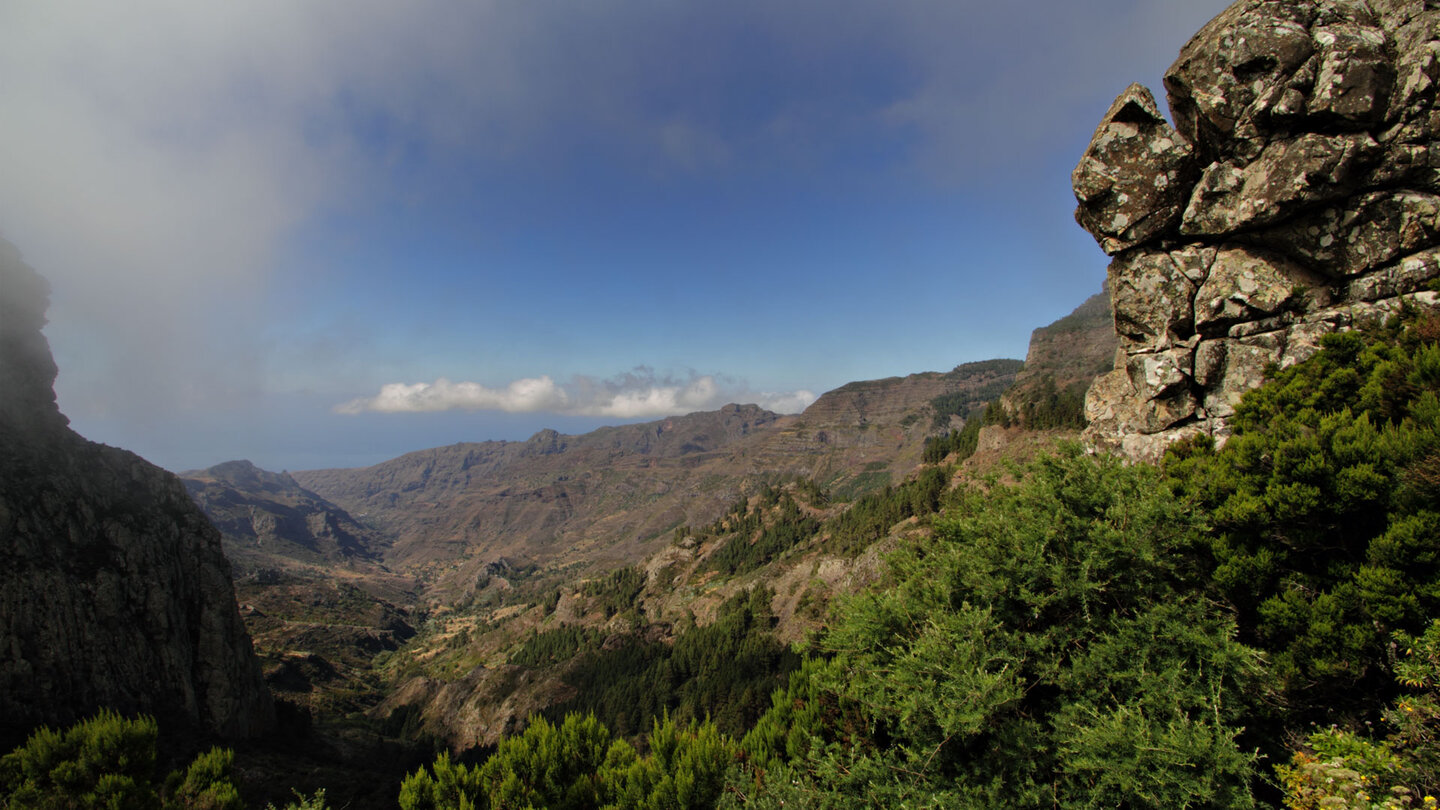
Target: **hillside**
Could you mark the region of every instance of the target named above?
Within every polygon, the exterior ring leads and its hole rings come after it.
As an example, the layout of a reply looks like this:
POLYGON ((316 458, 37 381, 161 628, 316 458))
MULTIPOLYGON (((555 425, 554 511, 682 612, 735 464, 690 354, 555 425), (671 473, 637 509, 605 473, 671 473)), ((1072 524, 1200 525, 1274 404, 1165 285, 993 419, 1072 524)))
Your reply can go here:
POLYGON ((1110 303, 1110 292, 1107 288, 1086 300, 1068 315, 1032 333, 1024 366, 1001 400, 1006 410, 1020 425, 1037 429, 1060 427, 1080 428, 1084 426, 1083 402, 1086 391, 1097 376, 1111 369, 1118 344, 1110 303))
POLYGON ((569 657, 534 672, 505 664, 526 633, 584 630, 606 646, 675 644, 689 622, 709 627, 727 602, 759 586, 768 589, 763 609, 772 617, 757 637, 780 646, 813 632, 831 598, 873 578, 878 556, 866 548, 894 533, 918 530, 912 516, 932 510, 946 477, 920 462, 928 439, 952 430, 1011 385, 1021 364, 1014 360, 964 364, 951 371, 852 383, 826 394, 799 416, 779 416, 748 405, 570 436, 544 430, 527 441, 461 444, 412 453, 368 469, 272 473, 240 460, 185 474, 186 487, 223 533, 226 551, 237 563, 236 591, 272 691, 326 723, 365 712, 391 734, 432 734, 459 747, 494 744, 533 713, 563 704, 587 675, 571 673, 569 657), (604 597, 597 586, 638 571, 639 591, 604 597), (784 511, 803 500, 802 514, 784 511))
MULTIPOLYGON (((189 474, 187 491, 225 532, 225 550, 245 567, 235 590, 275 694, 308 710, 324 732, 281 755, 332 744, 347 807, 539 807, 1436 807, 1440 774, 1440 173, 1427 153, 1440 138, 1440 10, 1401 0, 1239 0, 1188 43, 1166 77, 1175 127, 1138 84, 1116 98, 1073 176, 1081 222, 1113 256, 1106 291, 1032 336, 1026 363, 998 360, 839 387, 793 417, 745 405, 571 436, 543 430, 524 442, 467 443, 420 451, 369 468, 276 474, 237 461, 189 474), (402 755, 419 752, 429 764, 411 772, 402 755)), ((47 560, 63 570, 0 583, 6 623, 58 592, 141 559, 167 575, 165 553, 43 544, 98 524, 108 538, 191 536, 213 557, 220 541, 176 501, 178 484, 117 450, 63 444, 64 421, 32 383, 54 375, 37 352, 37 329, 1 334, 35 362, 0 373, 20 388, 18 417, 0 409, 0 458, 20 472, 0 477, 0 531, 20 527, 19 563, 47 560), (117 494, 116 474, 159 501, 138 511, 117 494)), ((102 663, 122 658, 92 631, 84 637, 102 663)), ((0 639, 35 649, 41 633, 0 639)), ((8 691, 30 688, 10 667, 8 691)))
POLYGON ((388 549, 388 538, 358 523, 345 511, 300 486, 289 474, 263 471, 247 461, 231 461, 203 470, 180 473, 187 491, 222 534, 226 553, 240 575, 263 565, 282 563, 282 559, 302 563, 361 566, 378 562, 388 549))
POLYGON ((466 596, 489 564, 505 559, 529 565, 612 565, 640 561, 663 545, 678 526, 711 522, 741 495, 761 485, 795 477, 814 480, 846 499, 901 479, 919 463, 925 440, 956 415, 999 394, 1013 379, 1018 361, 965 364, 952 371, 851 384, 824 395, 800 416, 780 416, 753 406, 731 405, 715 412, 692 414, 639 425, 605 428, 577 437, 544 430, 527 441, 460 444, 417 452, 365 469, 293 472, 294 481, 336 504, 392 540, 386 564, 427 580, 432 597, 442 602, 466 596))

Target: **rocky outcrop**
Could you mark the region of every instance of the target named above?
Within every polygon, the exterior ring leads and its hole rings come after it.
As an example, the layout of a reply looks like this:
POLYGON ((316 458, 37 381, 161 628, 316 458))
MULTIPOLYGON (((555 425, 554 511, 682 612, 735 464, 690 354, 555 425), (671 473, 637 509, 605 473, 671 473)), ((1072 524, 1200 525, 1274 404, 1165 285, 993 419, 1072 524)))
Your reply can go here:
POLYGON ((1176 438, 1203 432, 1224 441, 1239 397, 1262 382, 1267 365, 1289 366, 1314 354, 1322 335, 1378 320, 1409 306, 1436 306, 1440 248, 1440 10, 1421 0, 1240 0, 1209 23, 1187 44, 1164 78, 1175 126, 1162 118, 1148 90, 1135 84, 1125 90, 1106 114, 1072 176, 1079 221, 1113 257, 1108 280, 1119 346, 1113 369, 1091 385, 1086 404, 1089 440, 1142 459, 1155 459, 1176 438))
POLYGON ((103 708, 156 715, 167 734, 256 735, 273 725, 273 706, 237 611, 229 569, 221 553, 220 536, 191 502, 178 478, 123 450, 92 443, 72 432, 56 405, 52 387, 56 369, 41 331, 48 302, 46 283, 22 261, 14 247, 0 239, 0 501, 0 743, 14 741, 39 723, 67 724, 103 708))

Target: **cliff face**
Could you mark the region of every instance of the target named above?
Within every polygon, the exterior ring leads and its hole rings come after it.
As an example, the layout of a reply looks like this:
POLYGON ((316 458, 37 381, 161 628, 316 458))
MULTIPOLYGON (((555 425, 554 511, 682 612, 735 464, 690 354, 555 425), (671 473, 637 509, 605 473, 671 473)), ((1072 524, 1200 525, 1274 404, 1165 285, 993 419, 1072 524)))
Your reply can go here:
POLYGON ((21 260, 14 247, 0 239, 0 739, 10 743, 39 723, 66 724, 104 707, 157 715, 168 732, 247 736, 264 731, 273 724, 273 708, 236 608, 229 568, 221 553, 220 536, 192 503, 178 478, 125 451, 92 443, 75 434, 57 408, 52 387, 56 369, 41 331, 48 302, 47 284, 21 260))
POLYGON ((1001 398, 1001 403, 1010 415, 1025 426, 1027 414, 1059 397, 1081 399, 1098 374, 1106 372, 1113 362, 1117 343, 1107 290, 1089 298, 1068 315, 1046 326, 1035 329, 1032 333, 1023 367, 1016 376, 1014 384, 1001 398))
POLYGON ((1440 84, 1440 12, 1421 0, 1240 0, 1208 24, 1187 44, 1164 78, 1175 127, 1165 121, 1148 89, 1134 84, 1120 95, 1102 120, 1072 179, 1079 205, 1075 217, 1113 257, 1108 280, 1120 347, 1113 370, 1092 385, 1085 403, 1091 441, 1153 460, 1176 438, 1200 432, 1224 439, 1239 396, 1260 383, 1267 363, 1289 366, 1314 354, 1320 336, 1385 317, 1406 305, 1435 306, 1440 296, 1430 289, 1440 274, 1440 84))

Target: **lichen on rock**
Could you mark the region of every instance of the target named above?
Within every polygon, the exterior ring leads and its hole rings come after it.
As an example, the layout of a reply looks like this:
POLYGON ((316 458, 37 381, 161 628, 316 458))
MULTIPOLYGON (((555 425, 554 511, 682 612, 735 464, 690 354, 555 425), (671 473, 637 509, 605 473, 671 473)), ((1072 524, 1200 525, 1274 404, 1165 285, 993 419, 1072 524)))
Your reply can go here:
POLYGON ((1212 20, 1184 48, 1164 78, 1174 128, 1162 118, 1148 90, 1135 84, 1124 90, 1107 112, 1072 177, 1078 203, 1076 218, 1110 255, 1109 286, 1120 347, 1113 370, 1095 381, 1087 396, 1088 440, 1142 459, 1156 459, 1173 440, 1200 432, 1224 441, 1238 398, 1262 382, 1267 365, 1289 366, 1315 353, 1322 335, 1388 317, 1406 306, 1436 306, 1440 296, 1429 289, 1440 274, 1440 113, 1436 106, 1440 67, 1440 12, 1421 0, 1240 0, 1212 20))

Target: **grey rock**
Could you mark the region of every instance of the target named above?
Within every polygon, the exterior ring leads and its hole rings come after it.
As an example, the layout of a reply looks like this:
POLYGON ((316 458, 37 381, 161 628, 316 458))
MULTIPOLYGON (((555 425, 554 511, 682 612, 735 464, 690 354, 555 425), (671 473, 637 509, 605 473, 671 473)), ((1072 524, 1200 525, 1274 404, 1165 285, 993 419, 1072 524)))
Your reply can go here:
POLYGON ((1111 263, 1109 285, 1116 329, 1123 347, 1162 349, 1186 340, 1194 333, 1194 300, 1197 288, 1214 259, 1214 250, 1199 247, 1175 252, 1140 250, 1128 252, 1111 263))
POLYGON ((1344 197, 1367 181, 1367 170, 1376 165, 1385 152, 1373 138, 1364 133, 1330 136, 1308 133, 1295 139, 1272 142, 1247 164, 1232 160, 1207 166, 1185 210, 1180 227, 1181 234, 1193 236, 1217 236, 1273 223, 1307 207, 1344 197))
MULTIPOLYGON (((1099 171, 1093 143, 1073 175, 1082 210, 1099 201, 1098 216, 1080 219, 1110 254, 1109 284, 1119 346, 1113 370, 1094 381, 1086 397, 1087 440, 1138 458, 1154 460, 1177 438, 1200 434, 1225 440, 1239 399, 1264 381, 1268 368, 1290 366, 1314 355, 1324 334, 1376 323, 1409 307, 1435 307, 1440 297, 1440 175, 1440 113, 1435 108, 1440 74, 1440 10, 1425 0, 1240 0, 1212 20, 1184 48, 1165 78, 1176 130, 1206 165, 1190 187, 1146 199, 1156 207, 1148 212, 1128 202, 1123 212, 1129 222, 1165 221, 1165 228, 1127 233, 1104 227, 1103 213, 1120 212, 1114 190, 1137 182, 1118 171, 1099 171), (1181 190, 1189 194, 1178 227, 1174 227, 1174 198, 1181 190)), ((1122 109, 1143 109, 1143 94, 1131 87, 1103 118, 1097 140, 1122 109)), ((1112 163, 1154 173, 1111 145, 1112 163)), ((1145 123, 1151 139, 1167 132, 1154 115, 1145 123)))
POLYGON ((1075 215, 1078 223, 1093 234, 1107 253, 1114 254, 1174 229, 1185 206, 1188 190, 1200 172, 1191 147, 1165 120, 1148 89, 1134 83, 1117 98, 1097 128, 1084 157, 1072 174, 1072 184, 1079 202, 1075 215))
POLYGON ((1340 205, 1333 205, 1307 212, 1249 237, 1254 242, 1282 253, 1301 263, 1340 278, 1352 277, 1374 270, 1427 245, 1435 244, 1440 236, 1440 196, 1426 192, 1399 190, 1360 194, 1340 205))
POLYGON ((1291 83, 1316 53, 1316 45, 1308 29, 1314 17, 1311 4, 1272 0, 1242 0, 1221 13, 1190 40, 1164 78, 1177 129, 1209 159, 1251 155, 1258 150, 1253 141, 1263 140, 1272 108, 1280 107, 1282 119, 1300 114, 1299 106, 1305 94, 1305 76, 1293 87, 1291 83))
POLYGON ((1394 80, 1395 69, 1389 61, 1386 51, 1386 37, 1377 25, 1361 25, 1345 22, 1313 28, 1310 34, 1319 46, 1317 74, 1307 104, 1307 113, 1319 122, 1369 127, 1379 123, 1386 107, 1394 80))
POLYGON ((1209 274, 1197 292, 1194 310, 1194 329, 1204 335, 1224 334, 1233 324, 1266 320, 1292 307, 1304 307, 1305 292, 1324 281, 1307 270, 1284 259, 1241 247, 1228 247, 1217 252, 1209 274))

